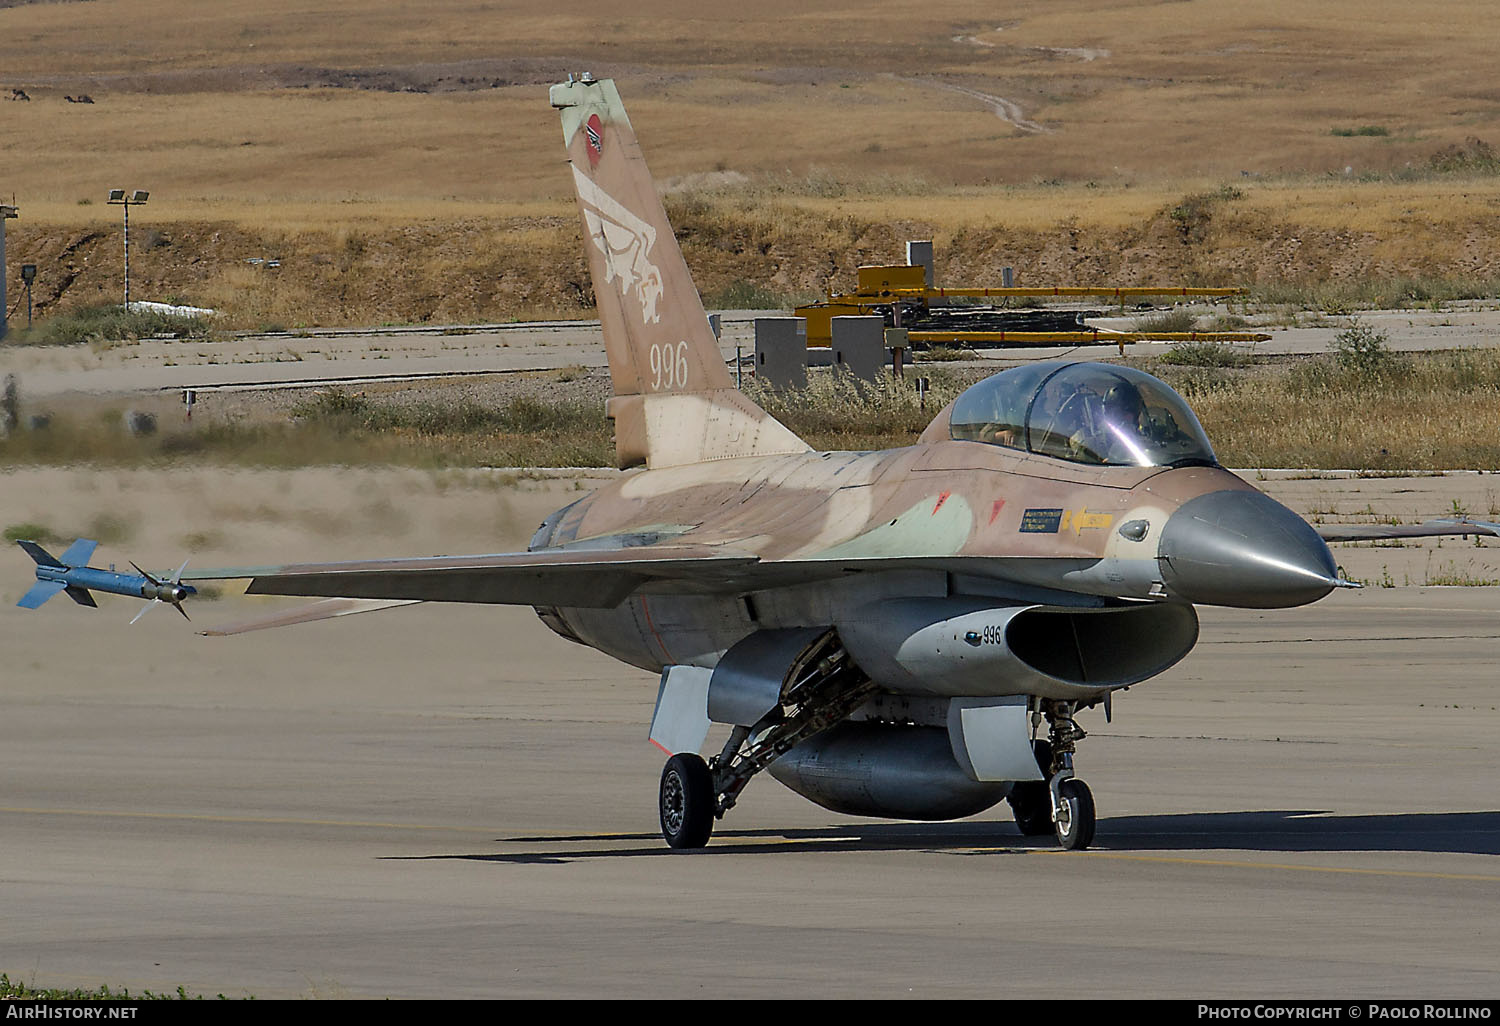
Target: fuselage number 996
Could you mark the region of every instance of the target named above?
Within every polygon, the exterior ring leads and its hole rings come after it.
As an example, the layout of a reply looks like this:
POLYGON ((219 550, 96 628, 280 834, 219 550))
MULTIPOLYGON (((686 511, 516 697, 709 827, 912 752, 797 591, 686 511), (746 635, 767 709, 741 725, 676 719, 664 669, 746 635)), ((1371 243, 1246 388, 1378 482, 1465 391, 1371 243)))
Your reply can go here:
POLYGON ((681 389, 686 386, 688 376, 687 343, 683 341, 678 343, 656 343, 651 346, 649 357, 652 376, 652 391, 658 391, 665 389, 681 389))
POLYGON ((968 644, 974 647, 978 647, 983 644, 994 645, 1004 644, 1004 626, 991 625, 984 627, 982 631, 970 630, 963 635, 963 640, 968 644))

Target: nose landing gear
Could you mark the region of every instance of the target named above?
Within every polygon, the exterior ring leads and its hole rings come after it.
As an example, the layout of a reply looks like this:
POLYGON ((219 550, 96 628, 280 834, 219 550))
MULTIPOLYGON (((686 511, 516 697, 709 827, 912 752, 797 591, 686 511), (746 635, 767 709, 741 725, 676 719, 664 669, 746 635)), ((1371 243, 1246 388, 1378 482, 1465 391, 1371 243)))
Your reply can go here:
POLYGON ((1024 836, 1040 836, 1052 831, 1065 850, 1083 850, 1091 845, 1095 834, 1096 814, 1092 793, 1085 783, 1074 776, 1073 759, 1077 742, 1087 735, 1073 720, 1075 703, 1043 700, 1038 716, 1045 715, 1049 725, 1049 739, 1034 741, 1035 754, 1045 780, 1015 784, 1009 799, 1018 827, 1024 836))

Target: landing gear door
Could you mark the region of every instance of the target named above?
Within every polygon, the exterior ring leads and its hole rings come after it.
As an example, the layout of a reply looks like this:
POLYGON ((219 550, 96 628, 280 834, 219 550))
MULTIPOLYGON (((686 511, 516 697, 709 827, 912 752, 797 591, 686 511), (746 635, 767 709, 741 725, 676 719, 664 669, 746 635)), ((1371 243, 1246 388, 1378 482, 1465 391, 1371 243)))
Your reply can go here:
POLYGON ((707 714, 713 722, 753 727, 769 713, 779 708, 785 684, 811 646, 828 633, 828 628, 790 628, 758 631, 742 639, 726 652, 712 672, 712 687, 708 699, 707 714))
POLYGON ((949 739, 955 757, 962 768, 976 781, 1033 781, 1043 779, 1034 755, 1029 735, 1027 699, 1022 695, 1000 698, 955 698, 950 702, 948 716, 949 739))
POLYGON ((710 726, 707 709, 709 684, 712 670, 692 666, 672 665, 663 670, 649 737, 650 741, 670 755, 686 752, 698 753, 706 739, 710 726))

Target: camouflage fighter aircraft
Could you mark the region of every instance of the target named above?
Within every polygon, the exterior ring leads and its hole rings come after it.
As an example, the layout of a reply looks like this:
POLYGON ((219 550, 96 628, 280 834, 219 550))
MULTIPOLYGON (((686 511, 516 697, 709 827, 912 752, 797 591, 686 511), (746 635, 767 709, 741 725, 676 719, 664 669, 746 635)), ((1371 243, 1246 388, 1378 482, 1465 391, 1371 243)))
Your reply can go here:
MULTIPOLYGON (((846 814, 927 820, 967 817, 1007 800, 1024 835, 1054 834, 1064 848, 1087 848, 1095 834, 1095 802, 1074 768, 1079 709, 1110 705, 1113 692, 1145 682, 1187 656, 1199 635, 1194 603, 1253 608, 1295 607, 1347 586, 1320 535, 1305 521, 1220 466, 1191 409, 1168 386, 1141 371, 1102 363, 1045 362, 1005 371, 973 386, 936 417, 914 446, 879 452, 817 452, 734 388, 613 82, 585 77, 552 87, 551 104, 560 111, 609 360, 619 467, 642 468, 548 516, 526 552, 179 572, 168 582, 74 567, 36 547, 38 585, 23 603, 35 606, 63 590, 82 602, 89 586, 178 604, 197 580, 249 579, 247 593, 322 597, 322 602, 208 633, 232 633, 423 601, 529 604, 555 633, 662 676, 649 738, 668 754, 658 790, 662 833, 671 847, 698 848, 761 770, 821 806, 846 814), (728 739, 710 760, 699 757, 714 722, 728 727, 728 739)), ((1468 522, 1391 530, 1417 533, 1498 534, 1497 526, 1468 522)))

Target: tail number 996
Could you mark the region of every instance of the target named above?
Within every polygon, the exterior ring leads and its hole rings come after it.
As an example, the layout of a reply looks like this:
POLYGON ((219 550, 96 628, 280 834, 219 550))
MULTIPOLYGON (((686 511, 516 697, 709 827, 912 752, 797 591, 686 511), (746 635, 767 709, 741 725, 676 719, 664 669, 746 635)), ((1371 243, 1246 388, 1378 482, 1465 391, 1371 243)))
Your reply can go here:
POLYGON ((678 343, 657 343, 650 347, 649 357, 653 391, 668 389, 680 389, 686 387, 688 375, 687 343, 683 341, 678 343))

